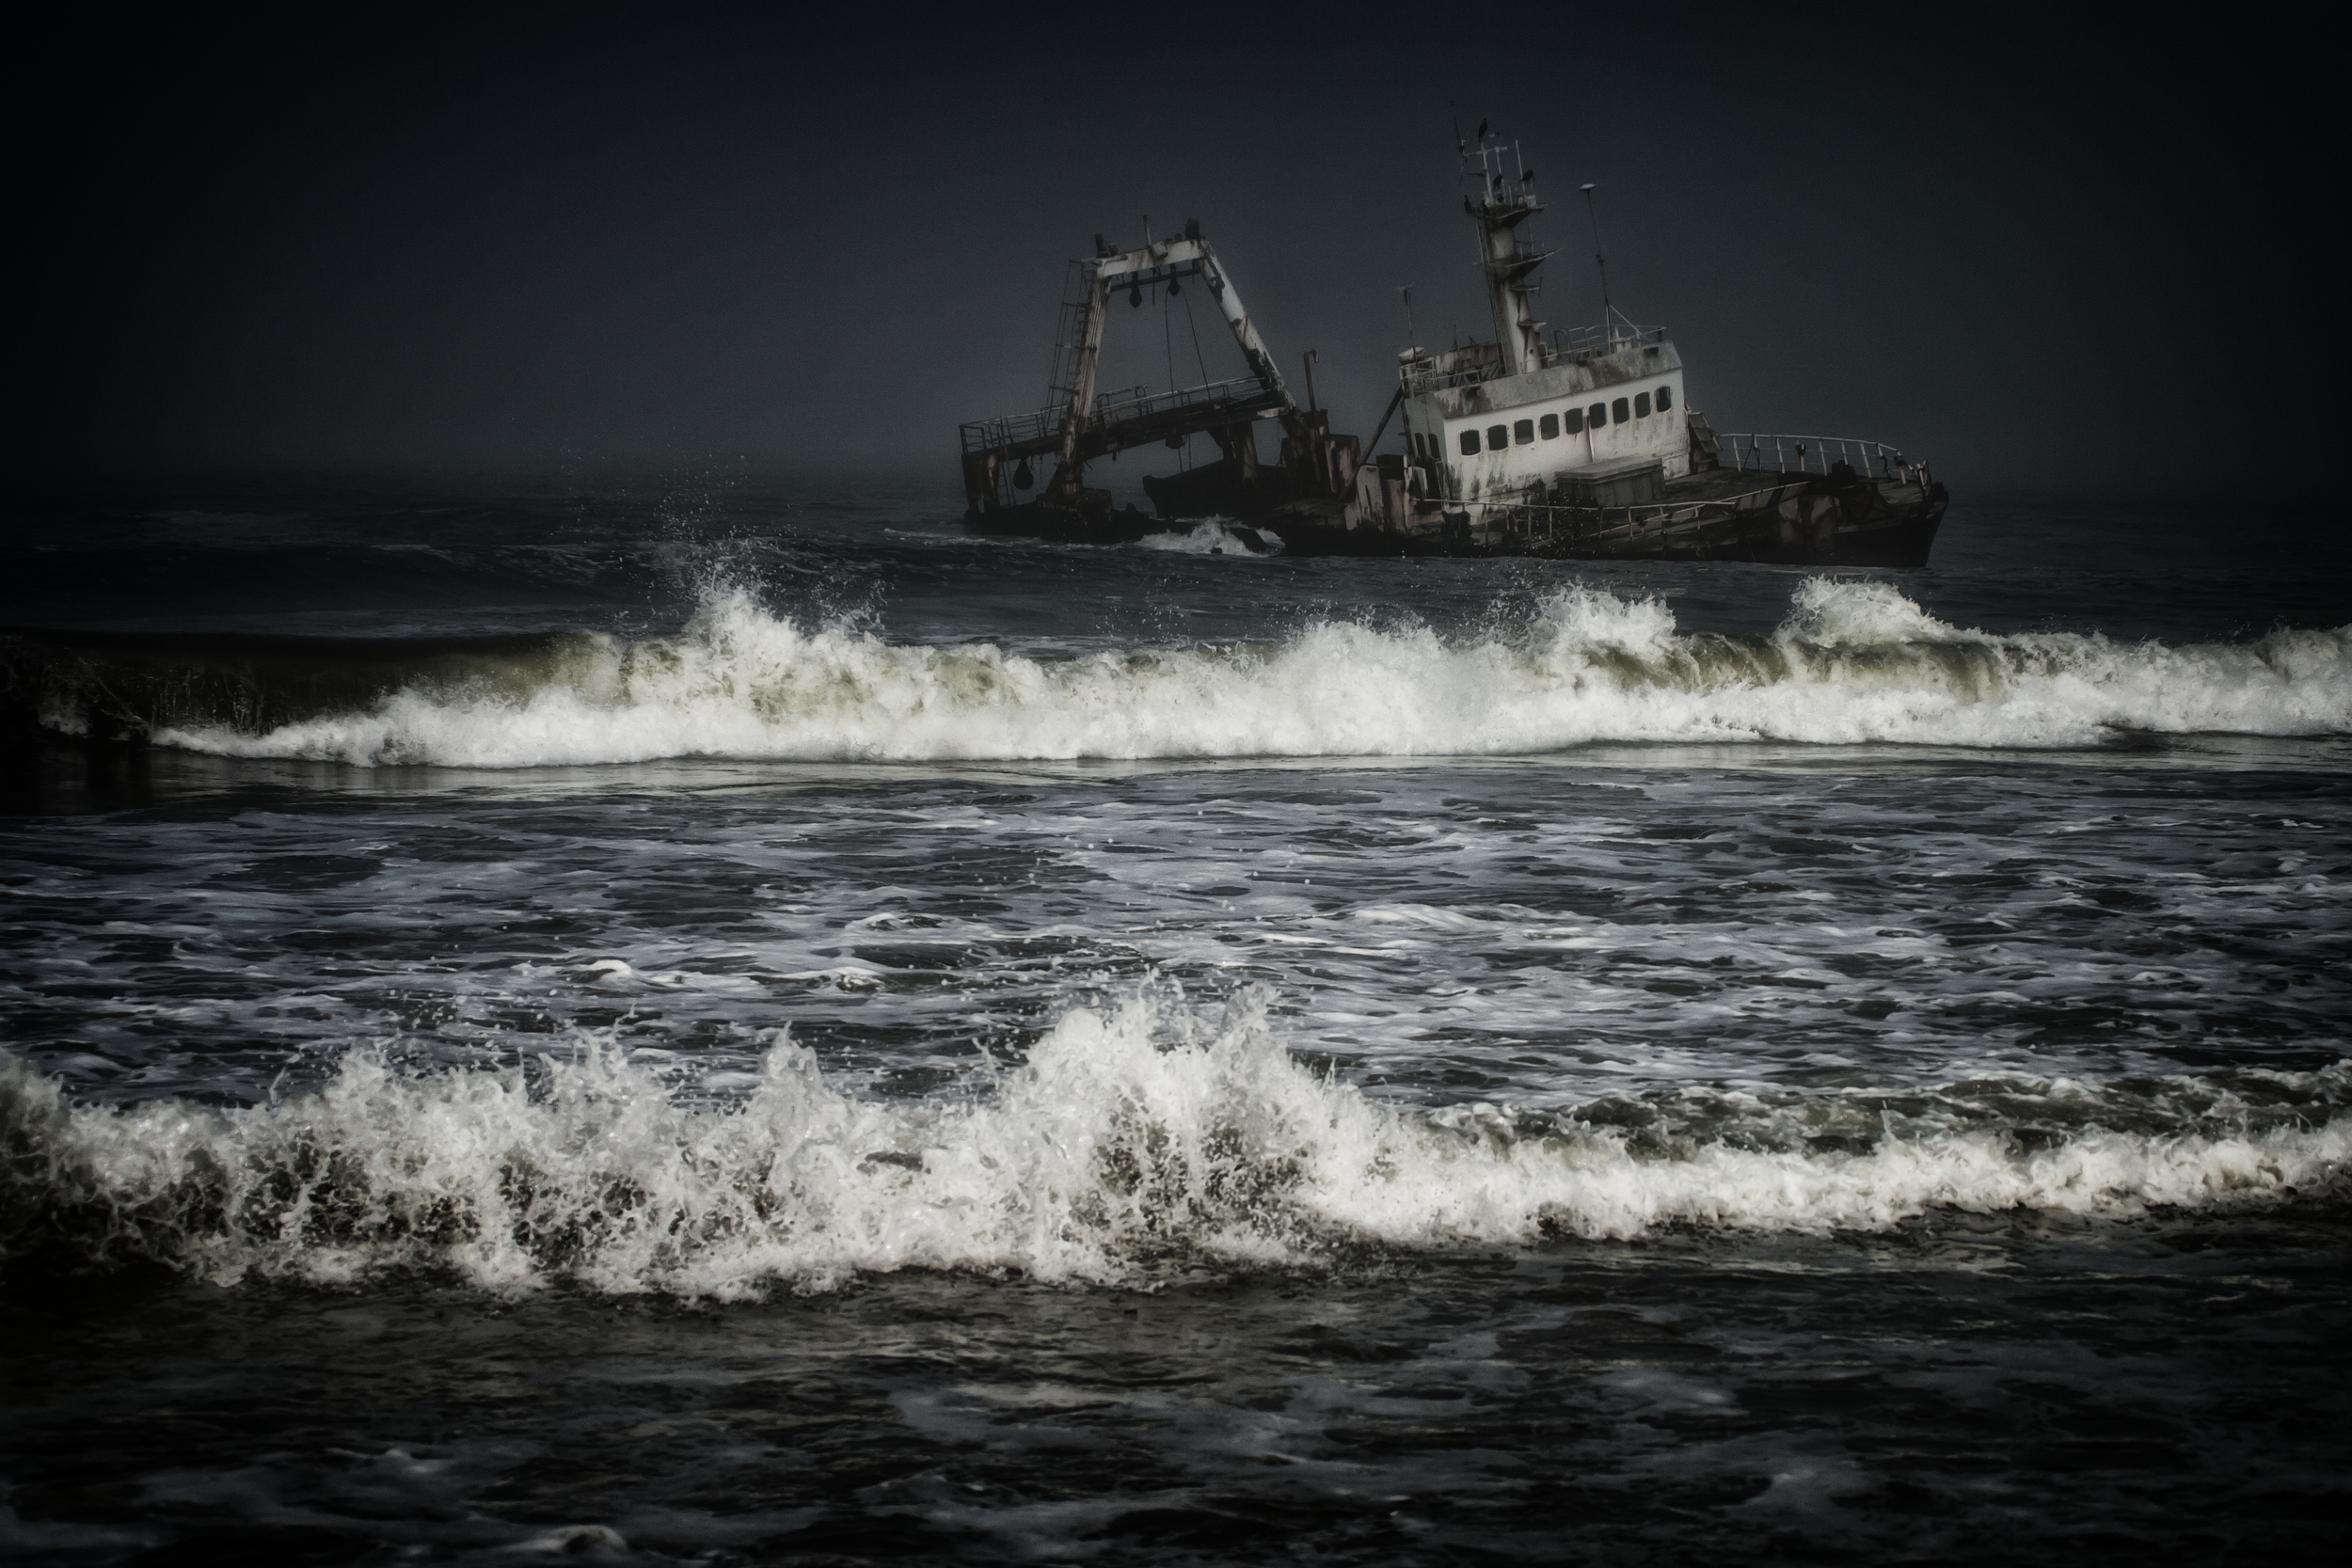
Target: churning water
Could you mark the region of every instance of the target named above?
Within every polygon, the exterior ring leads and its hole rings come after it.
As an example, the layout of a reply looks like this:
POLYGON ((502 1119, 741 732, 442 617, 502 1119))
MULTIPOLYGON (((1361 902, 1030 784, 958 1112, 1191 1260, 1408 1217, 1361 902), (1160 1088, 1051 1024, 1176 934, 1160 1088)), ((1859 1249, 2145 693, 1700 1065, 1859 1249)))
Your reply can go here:
POLYGON ((1093 549, 965 539, 941 498, 846 483, 637 496, 239 492, 20 506, 0 595, 13 813, 0 829, 8 962, 0 976, 0 1299, 10 1323, 0 1547, 61 1561, 881 1560, 1317 1561, 2237 1557, 2324 1542, 2346 1498, 2352 831, 2352 596, 2341 548, 2156 509, 2088 511, 2021 499, 1956 509, 1932 570, 1826 578, 1770 567, 1286 560, 1215 522, 1145 546, 1093 549))

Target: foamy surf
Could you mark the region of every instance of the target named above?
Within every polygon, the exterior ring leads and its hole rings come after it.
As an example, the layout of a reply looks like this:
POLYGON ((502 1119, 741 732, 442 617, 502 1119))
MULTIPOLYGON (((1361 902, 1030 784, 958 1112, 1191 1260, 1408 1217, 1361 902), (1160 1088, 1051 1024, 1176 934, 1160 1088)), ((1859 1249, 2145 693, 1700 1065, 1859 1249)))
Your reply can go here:
POLYGON ((615 1053, 592 1049, 541 1070, 396 1072, 377 1053, 353 1053, 318 1090, 243 1111, 162 1101, 119 1110, 75 1104, 19 1062, 0 1066, 0 1131, 9 1251, 62 1243, 87 1256, 154 1259, 222 1284, 255 1276, 346 1285, 389 1271, 429 1269, 500 1291, 566 1282, 595 1291, 726 1297, 833 1288, 860 1274, 922 1269, 1142 1286, 1183 1273, 1316 1266, 1353 1251, 1523 1244, 1552 1235, 1624 1240, 1667 1226, 1808 1232, 1883 1228, 1931 1209, 2106 1215, 2269 1202, 2339 1182, 2352 1136, 2342 1108, 2347 1072, 2265 1076, 2258 1099, 2191 1080, 2122 1093, 2060 1083, 1771 1105, 1719 1096, 1692 1116, 1528 1118, 1487 1105, 1431 1114, 1381 1103, 1299 1065, 1267 1030, 1262 995, 1245 991, 1215 1021, 1144 994, 1116 1007, 1073 1009, 985 1091, 914 1102, 852 1098, 826 1083, 810 1054, 778 1034, 748 1095, 718 1106, 682 1096, 615 1053), (2030 1129, 1993 1107, 2027 1101, 2039 1108, 2030 1129))
POLYGON ((1250 557, 1280 553, 1280 539, 1214 516, 1195 522, 1187 530, 1145 535, 1137 543, 1143 548, 1184 554, 1250 557))
POLYGON ((1811 579, 1801 586, 1786 622, 1767 638, 1678 633, 1666 605, 1578 588, 1550 597, 1523 635, 1451 642, 1433 632, 1322 622, 1271 647, 1115 651, 1063 660, 1020 657, 989 643, 909 647, 839 626, 808 628, 768 613, 739 590, 715 596, 677 637, 640 641, 581 636, 524 692, 506 677, 405 688, 367 707, 246 733, 230 724, 176 723, 155 733, 161 743, 237 756, 504 768, 710 756, 789 760, 965 760, 1534 754, 1596 742, 1885 742, 1994 747, 2077 747, 2123 732, 2327 735, 2352 732, 2352 628, 2280 631, 2249 643, 2172 646, 2073 634, 1992 635, 1944 625, 1885 583, 1811 579))

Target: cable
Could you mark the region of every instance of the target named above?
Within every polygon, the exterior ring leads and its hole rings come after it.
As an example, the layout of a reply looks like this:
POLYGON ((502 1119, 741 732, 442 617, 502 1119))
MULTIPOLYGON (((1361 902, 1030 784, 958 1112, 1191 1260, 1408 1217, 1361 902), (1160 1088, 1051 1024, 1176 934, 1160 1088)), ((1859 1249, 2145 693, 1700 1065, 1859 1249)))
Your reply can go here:
POLYGON ((1190 330, 1201 378, 1201 385, 1207 385, 1210 379, 1206 369, 1198 336, 1197 322, 1193 315, 1190 294, 1184 294, 1184 298, 1190 330))
MULTIPOLYGON (((1171 395, 1180 390, 1175 385, 1172 352, 1172 330, 1171 312, 1167 309, 1167 290, 1163 287, 1159 290, 1163 319, 1164 342, 1168 386, 1171 395)), ((1189 436, 1187 433, 1179 448, 1180 459, 1180 471, 1188 468, 1189 436)))
POLYGON ((1166 355, 1168 388, 1171 393, 1177 391, 1173 369, 1172 351, 1172 328, 1169 312, 1167 307, 1165 291, 1161 290, 1160 303, 1162 308, 1164 333, 1164 350, 1166 355))

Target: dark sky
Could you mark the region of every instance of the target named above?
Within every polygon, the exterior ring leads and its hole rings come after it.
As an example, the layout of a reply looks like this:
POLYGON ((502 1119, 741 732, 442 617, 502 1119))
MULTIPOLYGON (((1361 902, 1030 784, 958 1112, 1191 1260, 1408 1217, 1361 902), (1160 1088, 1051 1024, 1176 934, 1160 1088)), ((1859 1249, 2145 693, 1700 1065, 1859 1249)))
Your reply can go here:
MULTIPOLYGON (((2139 13, 2111 33, 2044 11, 1964 9, 1897 25, 1871 12, 1550 4, 1372 9, 1166 8, 947 14, 888 7, 227 10, 168 24, 119 14, 19 46, 11 65, 15 256, 7 456, 15 469, 445 467, 564 475, 614 467, 953 468, 957 421, 1040 404, 1063 268, 1101 230, 1125 245, 1200 217, 1286 367, 1311 346, 1340 426, 1370 434, 1406 338, 1395 289, 1412 283, 1421 340, 1487 331, 1454 153, 1453 107, 1519 140, 1552 206, 1537 234, 1561 245, 1543 301, 1555 325, 1599 317, 1578 183, 1597 181, 1613 298, 1680 344, 1692 400, 1723 428, 1867 436, 1929 455, 1954 484, 2296 485, 2334 436, 2339 309, 2321 288, 2315 159, 2340 142, 2322 39, 2274 12, 2139 13)), ((1167 380, 1160 313, 1120 309, 1104 385, 1167 380)), ((1179 379, 1198 379, 1181 316, 1179 379)))

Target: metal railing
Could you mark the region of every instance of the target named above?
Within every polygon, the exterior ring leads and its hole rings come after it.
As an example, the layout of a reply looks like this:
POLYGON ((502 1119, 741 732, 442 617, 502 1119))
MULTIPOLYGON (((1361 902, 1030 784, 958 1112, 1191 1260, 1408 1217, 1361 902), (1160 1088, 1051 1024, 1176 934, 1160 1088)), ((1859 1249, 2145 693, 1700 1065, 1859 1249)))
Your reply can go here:
POLYGON ((1475 384, 1499 377, 1505 372, 1499 348, 1491 341, 1470 344, 1407 366, 1402 376, 1406 395, 1418 395, 1443 388, 1475 384), (1455 363, 1442 370, 1435 367, 1438 357, 1454 358, 1455 363))
MULTIPOLYGON (((1662 345, 1667 340, 1667 329, 1661 326, 1642 327, 1620 324, 1608 328, 1597 326, 1559 330, 1540 344, 1535 368, 1587 362, 1635 348, 1662 345)), ((1407 396, 1497 379, 1508 373, 1500 351, 1491 342, 1469 345, 1455 355, 1481 348, 1488 350, 1491 356, 1443 370, 1406 367, 1401 377, 1407 396)))
POLYGON ((1003 450, 1024 445, 1049 444, 1060 430, 1065 409, 1055 405, 1027 414, 1008 416, 964 423, 960 426, 964 452, 1003 450))
POLYGON ((1530 500, 1486 503, 1483 515, 1484 524, 1536 539, 1590 543, 1661 531, 1671 526, 1731 519, 1739 515, 1769 509, 1804 487, 1806 476, 1796 476, 1791 480, 1732 495, 1698 500, 1640 503, 1621 506, 1573 506, 1530 500))
MULTIPOLYGON (((1160 393, 1139 387, 1097 395, 1087 423, 1092 428, 1113 427, 1185 407, 1224 404, 1267 404, 1279 398, 1254 376, 1246 376, 1160 393)), ((1051 442, 1062 430, 1067 407, 1051 406, 1030 413, 965 423, 961 426, 964 451, 1005 450, 1017 446, 1051 442)))
POLYGON ((1926 474, 1926 463, 1913 463, 1898 450, 1883 443, 1851 438, 1741 434, 1718 434, 1719 462, 1738 472, 1813 474, 1826 477, 1840 463, 1860 478, 1912 483, 1926 474))
POLYGON ((1504 367, 1497 360, 1439 371, 1408 372, 1404 378, 1406 395, 1415 396, 1441 389, 1475 384, 1498 378, 1505 373, 1504 367))
POLYGON ((1541 481, 1529 485, 1521 499, 1487 501, 1481 510, 1484 524, 1535 539, 1586 544, 1626 541, 1676 527, 1732 519, 1741 514, 1767 510, 1804 493, 1836 462, 1846 461, 1857 476, 1880 483, 1928 485, 1932 480, 1925 462, 1912 463, 1883 443, 1803 437, 1804 467, 1797 464, 1799 437, 1725 436, 1723 442, 1765 443, 1767 454, 1777 455, 1769 444, 1778 438, 1791 460, 1787 469, 1750 467, 1740 470, 1772 482, 1743 491, 1699 499, 1644 502, 1619 506, 1562 505, 1540 499, 1549 492, 1541 481))
POLYGON ((1668 336, 1664 326, 1640 326, 1617 322, 1606 327, 1600 325, 1557 330, 1544 347, 1545 365, 1583 362, 1635 348, 1663 345, 1668 336))
POLYGON ((1272 394, 1255 376, 1243 376, 1157 394, 1139 387, 1107 401, 1098 398, 1093 420, 1101 423, 1119 423, 1188 406, 1243 401, 1272 394))

